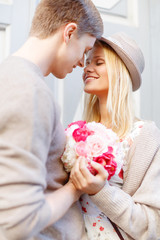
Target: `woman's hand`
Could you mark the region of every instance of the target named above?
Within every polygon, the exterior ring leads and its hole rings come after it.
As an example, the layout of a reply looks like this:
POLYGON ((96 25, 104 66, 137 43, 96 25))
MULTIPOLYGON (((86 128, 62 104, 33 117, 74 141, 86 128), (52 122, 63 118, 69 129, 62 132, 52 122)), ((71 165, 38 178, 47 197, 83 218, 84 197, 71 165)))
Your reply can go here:
POLYGON ((94 195, 95 194, 101 190, 105 184, 106 180, 108 176, 108 172, 105 170, 103 166, 98 163, 91 161, 91 163, 92 167, 96 169, 98 172, 99 173, 95 176, 91 174, 87 167, 87 163, 83 160, 85 159, 79 159, 81 160, 77 160, 71 172, 70 177, 71 180, 77 189, 86 193, 90 195, 94 195))

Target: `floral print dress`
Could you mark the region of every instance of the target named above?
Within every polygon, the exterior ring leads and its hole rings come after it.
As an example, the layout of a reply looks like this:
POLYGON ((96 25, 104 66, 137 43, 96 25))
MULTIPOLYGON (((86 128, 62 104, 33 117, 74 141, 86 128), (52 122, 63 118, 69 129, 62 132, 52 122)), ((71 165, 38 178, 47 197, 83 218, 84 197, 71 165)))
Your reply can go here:
MULTIPOLYGON (((105 214, 91 201, 90 197, 86 194, 84 194, 80 199, 80 201, 84 218, 86 230, 88 237, 89 240, 118 240, 120 239, 112 225, 105 214)), ((121 174, 117 175, 118 176, 114 175, 109 181, 109 184, 121 188, 123 184, 123 172, 127 170, 127 161, 126 157, 129 150, 136 136, 138 136, 142 127, 143 127, 144 121, 138 121, 134 123, 132 131, 123 139, 120 140, 122 147, 122 148, 124 155, 124 161, 121 174)), ((128 239, 125 233, 120 229, 119 229, 124 239, 128 239)))

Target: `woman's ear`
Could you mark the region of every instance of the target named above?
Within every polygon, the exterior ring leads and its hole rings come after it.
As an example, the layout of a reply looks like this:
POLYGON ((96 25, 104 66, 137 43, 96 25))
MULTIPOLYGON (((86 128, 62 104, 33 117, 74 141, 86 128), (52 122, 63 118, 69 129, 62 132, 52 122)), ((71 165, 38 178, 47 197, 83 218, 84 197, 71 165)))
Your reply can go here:
POLYGON ((72 37, 72 36, 76 34, 77 28, 77 24, 75 23, 69 23, 65 26, 63 36, 65 42, 68 43, 69 41, 72 37))

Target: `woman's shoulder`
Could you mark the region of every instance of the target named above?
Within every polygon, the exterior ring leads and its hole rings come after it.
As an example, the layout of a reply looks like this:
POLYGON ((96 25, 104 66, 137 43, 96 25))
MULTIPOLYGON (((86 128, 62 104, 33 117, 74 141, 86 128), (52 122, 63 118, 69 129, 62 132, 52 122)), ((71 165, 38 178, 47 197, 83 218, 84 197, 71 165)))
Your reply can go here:
POLYGON ((146 120, 148 121, 142 121, 144 122, 142 130, 140 136, 145 138, 146 137, 150 137, 152 139, 156 140, 160 142, 160 130, 159 128, 154 121, 150 121, 146 120))
POLYGON ((144 128, 147 132, 147 130, 151 132, 157 132, 157 130, 160 134, 160 129, 159 128, 154 121, 145 120, 143 121, 144 123, 144 128))

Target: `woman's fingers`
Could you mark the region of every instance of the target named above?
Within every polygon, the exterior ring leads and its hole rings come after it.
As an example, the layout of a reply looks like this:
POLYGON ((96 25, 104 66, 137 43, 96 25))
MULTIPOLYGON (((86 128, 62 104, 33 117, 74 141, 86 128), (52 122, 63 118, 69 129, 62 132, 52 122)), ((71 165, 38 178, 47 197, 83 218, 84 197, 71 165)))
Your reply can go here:
POLYGON ((107 180, 108 176, 108 173, 101 164, 97 163, 98 162, 91 161, 90 163, 93 168, 97 170, 98 174, 95 176, 102 178, 102 180, 107 180))

